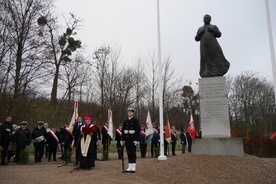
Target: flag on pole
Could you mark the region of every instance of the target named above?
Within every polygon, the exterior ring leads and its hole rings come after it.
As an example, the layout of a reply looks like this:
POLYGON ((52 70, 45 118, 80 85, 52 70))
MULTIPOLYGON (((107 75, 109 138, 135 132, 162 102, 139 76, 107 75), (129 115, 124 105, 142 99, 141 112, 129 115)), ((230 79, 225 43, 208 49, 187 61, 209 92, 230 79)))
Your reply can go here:
POLYGON ((74 127, 74 125, 78 117, 78 100, 75 100, 74 103, 74 110, 69 126, 69 131, 72 132, 74 127))
POLYGON ((274 132, 270 138, 272 141, 275 137, 276 139, 276 132, 274 132))
POLYGON ((148 112, 146 122, 146 129, 145 134, 146 132, 146 140, 147 144, 152 138, 154 133, 154 131, 150 115, 149 110, 148 112))
POLYGON ((190 123, 189 124, 188 131, 192 139, 194 139, 196 134, 195 131, 193 118, 191 113, 190 123))
POLYGON ((107 134, 109 135, 112 140, 113 138, 113 127, 112 112, 110 108, 108 111, 108 123, 109 121, 108 126, 108 130, 107 134))
POLYGON ((167 118, 166 124, 165 135, 165 139, 169 144, 171 142, 171 138, 170 125, 168 117, 167 118))

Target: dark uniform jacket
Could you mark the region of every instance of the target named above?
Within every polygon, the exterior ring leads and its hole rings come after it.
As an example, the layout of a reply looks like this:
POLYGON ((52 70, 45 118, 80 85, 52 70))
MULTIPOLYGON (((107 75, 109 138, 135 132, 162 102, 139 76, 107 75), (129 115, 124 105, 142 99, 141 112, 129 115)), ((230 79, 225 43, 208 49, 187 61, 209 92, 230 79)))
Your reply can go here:
POLYGON ((44 136, 44 140, 40 142, 36 142, 34 141, 34 146, 37 147, 44 147, 45 143, 45 139, 47 135, 47 132, 45 128, 43 126, 40 130, 37 126, 33 131, 32 134, 32 139, 35 140, 37 138, 41 136, 44 136))
POLYGON ((0 131, 2 141, 11 141, 13 136, 12 135, 12 129, 13 131, 12 124, 10 123, 5 121, 1 124, 0 129, 1 133, 0 131), (6 131, 6 129, 10 129, 11 130, 10 132, 6 131))
POLYGON ((125 145, 128 146, 134 146, 134 143, 132 142, 136 141, 139 142, 140 138, 140 127, 139 122, 136 118, 132 117, 133 118, 128 119, 130 118, 125 119, 123 123, 122 141, 125 141, 125 145))
POLYGON ((18 146, 24 148, 26 145, 30 145, 31 141, 31 132, 27 127, 24 131, 22 128, 19 128, 14 134, 14 140, 16 144, 16 146, 18 146))

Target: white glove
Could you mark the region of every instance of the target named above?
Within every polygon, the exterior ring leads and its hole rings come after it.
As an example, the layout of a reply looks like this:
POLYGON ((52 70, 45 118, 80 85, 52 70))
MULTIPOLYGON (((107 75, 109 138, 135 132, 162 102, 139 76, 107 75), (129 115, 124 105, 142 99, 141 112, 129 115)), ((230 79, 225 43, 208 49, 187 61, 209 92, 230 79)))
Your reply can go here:
POLYGON ((139 142, 137 141, 133 141, 133 142, 135 146, 139 145, 139 142))
POLYGON ((121 146, 125 145, 124 144, 124 141, 120 141, 121 146))
POLYGON ((99 139, 96 143, 96 145, 99 145, 100 144, 100 140, 99 139))

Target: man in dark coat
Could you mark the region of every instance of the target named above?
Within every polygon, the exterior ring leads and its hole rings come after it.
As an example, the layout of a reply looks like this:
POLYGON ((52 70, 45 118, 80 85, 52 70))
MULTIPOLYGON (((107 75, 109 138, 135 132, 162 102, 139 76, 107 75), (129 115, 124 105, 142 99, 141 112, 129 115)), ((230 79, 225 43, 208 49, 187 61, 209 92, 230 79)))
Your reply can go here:
POLYGON ((43 156, 45 143, 45 140, 47 133, 46 129, 43 126, 44 122, 42 121, 38 121, 37 126, 33 131, 32 134, 32 138, 34 141, 35 155, 35 163, 40 162, 41 164, 41 160, 43 156))
POLYGON ((76 149, 75 158, 76 160, 74 165, 78 165, 80 158, 81 154, 80 145, 79 147, 80 142, 81 130, 80 131, 82 125, 83 127, 84 123, 82 122, 82 118, 80 116, 79 118, 78 116, 77 121, 74 125, 73 132, 72 132, 74 137, 74 141, 76 149))
POLYGON ((127 152, 129 165, 127 170, 125 171, 135 173, 136 171, 136 146, 139 145, 140 135, 140 127, 138 119, 137 119, 134 117, 135 109, 131 108, 128 108, 127 116, 129 116, 123 122, 123 128, 122 139, 121 144, 125 144, 127 152))
POLYGON ((12 118, 11 116, 7 116, 5 120, 1 124, 0 129, 1 139, 1 143, 0 143, 2 148, 3 148, 1 155, 1 165, 7 165, 6 158, 8 149, 10 142, 11 141, 13 136, 12 135, 12 123, 11 125, 12 118))
POLYGON ((14 141, 16 144, 16 159, 17 163, 20 163, 20 155, 23 149, 24 150, 28 144, 29 146, 31 142, 31 131, 27 128, 27 124, 29 124, 25 121, 23 121, 21 122, 21 126, 16 132, 15 130, 14 137, 14 141))

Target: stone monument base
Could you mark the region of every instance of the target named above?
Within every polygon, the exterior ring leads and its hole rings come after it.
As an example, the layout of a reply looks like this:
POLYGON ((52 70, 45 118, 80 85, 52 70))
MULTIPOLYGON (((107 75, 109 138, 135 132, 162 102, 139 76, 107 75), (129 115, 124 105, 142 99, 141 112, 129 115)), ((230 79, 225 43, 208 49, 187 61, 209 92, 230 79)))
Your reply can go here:
POLYGON ((240 156, 244 156, 243 139, 244 138, 240 137, 238 138, 210 138, 194 139, 192 145, 192 153, 196 155, 225 155, 240 156))

